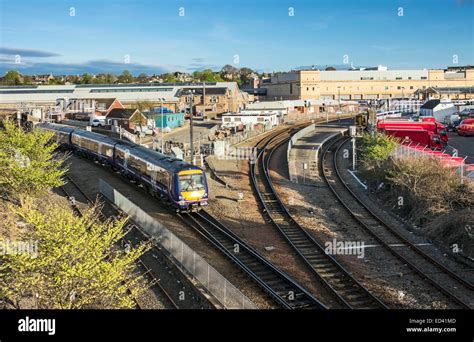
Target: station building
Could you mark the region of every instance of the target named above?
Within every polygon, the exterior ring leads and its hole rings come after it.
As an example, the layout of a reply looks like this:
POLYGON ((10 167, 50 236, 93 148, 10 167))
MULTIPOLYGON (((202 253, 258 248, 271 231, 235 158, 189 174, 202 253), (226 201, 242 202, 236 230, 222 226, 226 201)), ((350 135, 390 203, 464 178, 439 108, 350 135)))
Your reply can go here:
POLYGON ((204 110, 209 114, 217 115, 229 111, 237 111, 245 106, 250 100, 249 94, 241 91, 236 82, 207 82, 205 83, 168 83, 132 84, 91 84, 69 85, 40 85, 18 86, 0 86, 0 108, 20 108, 21 106, 60 107, 67 103, 69 109, 74 108, 78 111, 85 111, 91 108, 93 102, 107 102, 106 100, 111 98, 119 100, 125 108, 136 108, 141 105, 149 108, 162 105, 174 112, 180 112, 189 109, 189 99, 188 90, 194 91, 193 110, 204 110))
POLYGON ((384 69, 370 70, 343 70, 339 71, 299 70, 275 75, 261 85, 267 91, 266 100, 300 100, 313 99, 354 100, 381 99, 417 97, 424 95, 423 90, 434 89, 440 89, 446 97, 454 99, 465 99, 474 98, 474 67, 466 66, 462 67, 451 67, 444 70, 388 70, 384 69))

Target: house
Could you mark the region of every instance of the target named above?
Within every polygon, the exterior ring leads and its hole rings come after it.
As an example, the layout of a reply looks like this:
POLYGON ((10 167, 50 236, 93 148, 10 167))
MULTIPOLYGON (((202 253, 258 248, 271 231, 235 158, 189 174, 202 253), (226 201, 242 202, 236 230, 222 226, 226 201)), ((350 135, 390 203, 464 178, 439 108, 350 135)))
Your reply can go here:
POLYGON ((155 127, 159 129, 162 127, 165 128, 169 128, 171 129, 184 126, 185 118, 184 114, 183 112, 179 113, 163 113, 163 115, 160 113, 155 112, 155 113, 150 114, 155 123, 155 127), (163 121, 163 127, 162 124, 162 119, 163 121))
POLYGON ((32 76, 33 84, 48 84, 49 82, 50 81, 55 79, 53 75, 51 74, 49 74, 37 75, 36 74, 32 76))
POLYGON ((229 99, 231 95, 228 87, 194 87, 192 88, 184 88, 179 91, 178 95, 183 108, 189 109, 189 91, 193 91, 193 113, 202 113, 208 117, 214 117, 218 114, 231 111, 230 103, 229 99))
POLYGON ((133 132, 137 124, 143 125, 147 125, 147 117, 143 114, 137 109, 119 108, 113 108, 106 116, 107 124, 114 126, 120 126, 133 132))
MULTIPOLYGON (((107 115, 114 109, 123 109, 125 108, 121 102, 117 99, 113 99, 113 100, 111 103, 110 100, 105 102, 104 104, 104 108, 106 108, 105 113, 105 115, 107 115)), ((102 98, 101 100, 97 100, 98 105, 100 108, 102 102, 102 98)))

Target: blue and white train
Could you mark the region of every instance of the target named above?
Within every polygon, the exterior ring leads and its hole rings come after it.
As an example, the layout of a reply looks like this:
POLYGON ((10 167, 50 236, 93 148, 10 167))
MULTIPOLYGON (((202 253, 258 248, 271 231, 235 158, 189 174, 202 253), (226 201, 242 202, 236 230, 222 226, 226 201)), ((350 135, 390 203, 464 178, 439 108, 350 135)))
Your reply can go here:
POLYGON ((201 168, 130 142, 119 140, 96 133, 55 124, 38 124, 37 128, 54 132, 54 139, 60 146, 72 150, 75 154, 96 160, 119 171, 125 176, 141 184, 151 194, 169 203, 179 211, 197 211, 208 204, 208 187, 205 173, 201 168))

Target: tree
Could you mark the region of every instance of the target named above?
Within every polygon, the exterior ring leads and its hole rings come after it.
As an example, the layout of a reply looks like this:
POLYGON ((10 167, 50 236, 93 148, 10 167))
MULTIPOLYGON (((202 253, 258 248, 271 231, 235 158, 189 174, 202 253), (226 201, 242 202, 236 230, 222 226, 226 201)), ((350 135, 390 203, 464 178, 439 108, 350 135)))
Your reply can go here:
POLYGON ((223 80, 219 74, 214 72, 210 69, 206 69, 202 71, 201 76, 201 81, 212 82, 222 82, 223 80))
POLYGON ((38 203, 28 200, 18 207, 13 207, 12 211, 22 220, 26 228, 19 238, 25 243, 38 242, 36 250, 29 253, 6 253, 0 256, 0 298, 4 298, 16 308, 21 308, 25 300, 34 301, 37 308, 46 309, 116 308, 131 308, 135 306, 134 299, 148 287, 143 277, 134 271, 136 260, 151 247, 150 242, 121 250, 116 247, 127 232, 124 228, 127 221, 124 217, 103 222, 99 220, 99 206, 95 205, 82 212, 82 216, 77 216, 66 204, 62 205, 55 203, 38 203))
POLYGON ((109 73, 108 72, 105 76, 105 83, 107 84, 111 84, 115 83, 118 79, 116 75, 109 73))
POLYGON ((21 84, 28 85, 29 85, 33 83, 33 81, 32 76, 26 75, 24 75, 23 78, 23 83, 21 84))
POLYGON ((134 82, 134 78, 132 74, 127 70, 124 70, 120 76, 118 78, 118 82, 121 83, 132 83, 134 82))
POLYGON ((193 81, 200 82, 202 82, 202 72, 200 71, 194 71, 192 75, 193 81))
POLYGON ((82 76, 82 82, 80 83, 85 84, 91 84, 93 81, 93 77, 92 75, 88 73, 84 73, 82 76))
POLYGON ((173 73, 167 73, 163 75, 162 74, 163 82, 168 83, 173 83, 177 82, 177 79, 173 73))
POLYGON ((142 83, 143 83, 147 82, 148 78, 148 75, 144 73, 140 73, 136 79, 137 79, 137 82, 142 83))
POLYGON ((93 83, 96 84, 104 84, 108 83, 106 81, 106 75, 102 73, 99 74, 98 73, 94 79, 93 78, 93 83))
POLYGON ((230 65, 226 65, 221 69, 220 76, 224 79, 229 80, 233 80, 237 78, 238 76, 238 69, 230 65))
POLYGON ((42 194, 49 188, 59 186, 63 184, 62 177, 67 170, 61 166, 66 158, 57 156, 54 152, 58 145, 50 141, 54 133, 36 129, 30 132, 26 132, 7 119, 2 122, 5 130, 0 130, 0 191, 5 192, 14 197, 22 197, 22 195, 30 195, 37 196, 42 194))
POLYGON ((6 73, 2 81, 2 84, 9 85, 21 85, 23 82, 21 74, 18 71, 12 70, 6 73))
POLYGON ((60 78, 55 77, 55 78, 49 80, 48 83, 48 84, 53 85, 62 85, 64 84, 64 80, 63 82, 60 78))
POLYGON ((137 101, 136 103, 136 107, 139 111, 143 113, 143 112, 147 111, 152 112, 152 111, 154 107, 154 103, 150 101, 137 101))
POLYGON ((221 73, 234 74, 236 74, 238 72, 237 68, 236 68, 233 66, 228 64, 226 65, 221 69, 221 73))

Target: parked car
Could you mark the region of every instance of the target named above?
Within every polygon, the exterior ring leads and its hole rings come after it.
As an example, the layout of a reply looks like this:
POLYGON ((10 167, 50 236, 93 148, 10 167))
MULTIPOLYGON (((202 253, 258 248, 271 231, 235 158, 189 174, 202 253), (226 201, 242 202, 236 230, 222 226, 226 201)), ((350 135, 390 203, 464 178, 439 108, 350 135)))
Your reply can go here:
POLYGON ((100 127, 98 126, 104 127, 106 125, 105 120, 101 119, 92 119, 90 122, 91 126, 96 127, 100 127))
POLYGON ((459 136, 469 136, 474 135, 474 118, 472 119, 466 119, 461 122, 459 126, 457 131, 459 136))
POLYGON ((450 115, 447 115, 445 118, 444 122, 446 126, 447 131, 456 131, 456 130, 459 125, 461 121, 461 119, 458 113, 450 115))
POLYGON ((136 125, 134 129, 134 134, 136 134, 140 136, 149 135, 154 135, 154 131, 152 126, 150 125, 136 125))
POLYGON ((461 116, 466 117, 474 117, 474 108, 466 108, 464 109, 460 112, 460 114, 461 116))

